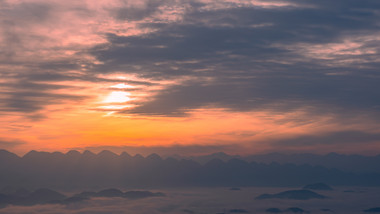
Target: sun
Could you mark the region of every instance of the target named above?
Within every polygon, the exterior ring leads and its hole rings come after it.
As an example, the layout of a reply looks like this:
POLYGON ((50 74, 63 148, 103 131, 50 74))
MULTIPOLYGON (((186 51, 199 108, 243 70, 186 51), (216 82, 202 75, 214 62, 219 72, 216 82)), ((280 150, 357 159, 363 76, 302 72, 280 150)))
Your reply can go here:
POLYGON ((103 102, 106 103, 123 103, 127 102, 131 100, 131 98, 129 97, 131 94, 127 92, 117 91, 113 91, 105 98, 103 102))
POLYGON ((134 86, 128 85, 124 83, 119 83, 121 84, 117 84, 109 87, 112 88, 121 89, 134 88, 134 86))

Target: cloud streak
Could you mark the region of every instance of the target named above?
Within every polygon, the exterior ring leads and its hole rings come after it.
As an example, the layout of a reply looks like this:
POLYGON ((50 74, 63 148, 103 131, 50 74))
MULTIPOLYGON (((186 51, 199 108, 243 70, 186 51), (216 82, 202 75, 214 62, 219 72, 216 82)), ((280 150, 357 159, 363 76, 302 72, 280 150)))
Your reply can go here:
POLYGON ((19 140, 11 140, 1 139, 0 137, 0 147, 2 148, 11 149, 20 145, 26 144, 27 143, 19 140))
MULTIPOLYGON (((287 139, 291 136, 302 139, 306 125, 300 125, 293 129, 295 117, 290 115, 305 112, 298 115, 298 121, 310 121, 307 130, 318 129, 309 136, 320 134, 327 136, 333 123, 333 131, 344 133, 348 130, 357 133, 367 129, 369 133, 378 133, 380 123, 373 119, 379 116, 380 99, 379 76, 380 33, 378 26, 380 4, 372 0, 347 0, 307 2, 297 0, 273 1, 261 1, 225 0, 216 2, 204 0, 136 1, 122 0, 102 1, 22 1, 8 0, 0 2, 0 115, 6 115, 2 123, 7 127, 14 124, 31 126, 20 121, 25 118, 29 121, 45 121, 40 127, 53 127, 61 117, 90 120, 83 115, 96 114, 96 117, 112 117, 120 121, 136 118, 173 124, 175 119, 195 121, 206 116, 198 112, 223 109, 220 114, 233 119, 234 114, 257 115, 288 115, 283 120, 288 126, 277 126, 277 134, 287 139), (355 118, 351 128, 346 124, 347 118, 355 118), (107 102, 112 94, 124 95, 107 102), (330 118, 321 125, 321 120, 315 118, 330 118)), ((214 135, 212 142, 231 142, 231 139, 221 139, 217 133, 228 133, 227 129, 219 130, 212 128, 208 136, 214 135)), ((265 124, 273 131, 265 133, 268 138, 265 142, 276 139, 275 119, 265 124)), ((197 145, 198 135, 172 139, 168 142, 187 141, 197 145)), ((36 137, 29 136, 26 142, 40 142, 46 136, 38 131, 36 137)), ((264 142, 262 138, 236 139, 236 143, 264 142)), ((246 124, 253 132, 264 133, 258 126, 253 127, 246 124)), ((89 129, 82 135, 71 130, 72 136, 87 136, 89 129)), ((336 135, 337 142, 347 139, 342 135, 336 135)), ((81 143, 80 147, 100 145, 88 145, 88 140, 81 143)), ((102 121, 98 124, 116 124, 117 122, 102 121)), ((118 140, 117 147, 121 144, 120 136, 112 136, 118 140)), ((1 132, 0 136, 5 136, 7 132, 1 132)))

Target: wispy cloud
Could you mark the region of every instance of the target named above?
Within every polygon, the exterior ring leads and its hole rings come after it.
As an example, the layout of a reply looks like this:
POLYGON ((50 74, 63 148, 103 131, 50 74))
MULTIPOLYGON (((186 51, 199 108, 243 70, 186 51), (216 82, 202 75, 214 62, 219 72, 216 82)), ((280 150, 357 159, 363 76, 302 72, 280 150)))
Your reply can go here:
MULTIPOLYGON (((23 119, 39 121, 45 120, 47 124, 40 126, 51 128, 58 118, 89 114, 120 119, 141 118, 166 121, 170 118, 192 119, 203 116, 193 114, 202 110, 223 109, 222 115, 228 117, 235 113, 248 115, 264 113, 290 115, 296 112, 308 112, 298 116, 298 120, 307 121, 316 118, 333 118, 335 129, 362 131, 365 125, 374 133, 380 125, 373 119, 379 117, 379 43, 378 14, 379 3, 369 0, 359 2, 343 0, 306 2, 297 0, 250 1, 236 0, 210 1, 206 0, 132 1, 43 1, 39 0, 25 1, 8 0, 0 2, 0 114, 5 115, 2 123, 6 126, 16 121, 22 125, 23 119), (350 127, 343 123, 349 117, 362 118, 350 127), (115 102, 107 102, 112 94, 120 95, 115 102)), ((319 120, 309 122, 315 127, 322 127, 319 120)), ((282 119, 293 125, 294 117, 282 119)), ((26 142, 38 142, 40 137, 36 137, 26 142)), ((330 127, 327 121, 323 127, 330 127)), ((208 133, 221 133, 217 130, 208 133)), ((169 142, 177 142, 176 138, 169 142)))
POLYGON ((21 145, 26 144, 26 142, 19 140, 9 140, 1 138, 0 139, 0 147, 4 149, 13 149, 13 148, 18 146, 21 145))

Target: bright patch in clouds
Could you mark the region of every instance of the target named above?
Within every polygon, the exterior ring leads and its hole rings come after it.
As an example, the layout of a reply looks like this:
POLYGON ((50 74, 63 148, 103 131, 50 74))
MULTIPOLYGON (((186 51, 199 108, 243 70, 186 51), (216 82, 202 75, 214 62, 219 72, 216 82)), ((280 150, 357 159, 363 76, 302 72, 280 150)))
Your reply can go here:
POLYGON ((134 86, 128 85, 124 83, 119 83, 121 84, 117 84, 110 87, 111 88, 123 89, 130 88, 134 88, 134 86))
POLYGON ((131 94, 127 92, 118 91, 114 91, 110 93, 103 102, 106 103, 123 103, 127 102, 131 100, 131 98, 129 97, 131 94))
POLYGON ((379 116, 380 110, 379 66, 380 60, 379 2, 374 0, 301 1, 295 0, 117 0, 83 1, 65 0, 0 0, 0 140, 0 150, 9 148, 24 152, 28 150, 61 150, 80 147, 137 145, 141 146, 178 144, 231 145, 237 148, 255 148, 251 150, 242 149, 236 153, 268 151, 294 151, 329 152, 336 151, 353 152, 380 151, 380 141, 371 142, 380 130, 379 116), (289 143, 293 139, 305 140, 306 136, 314 143, 319 136, 332 136, 334 145, 299 145, 289 143), (367 138, 368 145, 364 147, 362 141, 350 145, 335 143, 345 141, 346 137, 335 139, 352 130, 367 138))

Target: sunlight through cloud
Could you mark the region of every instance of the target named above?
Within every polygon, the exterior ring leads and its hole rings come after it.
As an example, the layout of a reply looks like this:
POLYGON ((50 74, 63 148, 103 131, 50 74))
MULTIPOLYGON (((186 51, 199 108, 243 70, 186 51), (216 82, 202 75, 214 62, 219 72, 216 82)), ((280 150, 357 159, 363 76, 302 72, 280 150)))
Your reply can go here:
POLYGON ((131 98, 129 97, 131 94, 127 92, 118 91, 114 91, 110 93, 103 102, 106 103, 122 103, 127 102, 131 100, 131 98))
POLYGON ((124 83, 119 83, 121 84, 117 84, 109 87, 112 88, 123 89, 130 88, 134 88, 134 86, 128 85, 124 83))

